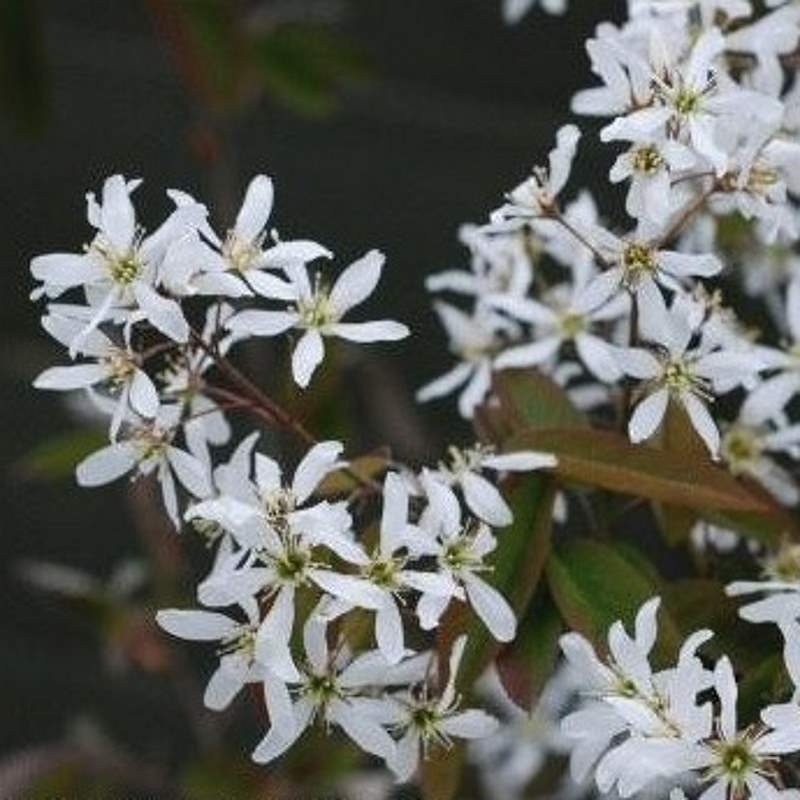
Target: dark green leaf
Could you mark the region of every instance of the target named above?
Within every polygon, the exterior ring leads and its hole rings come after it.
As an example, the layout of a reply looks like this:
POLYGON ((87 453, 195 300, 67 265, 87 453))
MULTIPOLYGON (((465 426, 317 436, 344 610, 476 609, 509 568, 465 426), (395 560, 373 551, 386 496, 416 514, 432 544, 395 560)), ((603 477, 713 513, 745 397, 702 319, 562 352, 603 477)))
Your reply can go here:
POLYGON ((570 429, 542 429, 526 431, 513 437, 507 447, 512 450, 529 448, 555 454, 559 461, 554 473, 562 479, 686 507, 754 512, 766 512, 770 510, 764 498, 755 494, 725 471, 708 463, 698 462, 642 445, 634 445, 621 435, 606 431, 570 429))
MULTIPOLYGON (((547 567, 548 584, 555 603, 568 627, 586 636, 600 652, 607 652, 607 631, 615 621, 620 620, 629 627, 641 605, 651 597, 661 594, 663 587, 654 581, 650 574, 639 569, 627 558, 606 544, 586 539, 569 543, 551 554, 547 567)), ((679 631, 668 610, 661 608, 658 651, 660 659, 667 661, 676 655, 680 642, 679 631)))

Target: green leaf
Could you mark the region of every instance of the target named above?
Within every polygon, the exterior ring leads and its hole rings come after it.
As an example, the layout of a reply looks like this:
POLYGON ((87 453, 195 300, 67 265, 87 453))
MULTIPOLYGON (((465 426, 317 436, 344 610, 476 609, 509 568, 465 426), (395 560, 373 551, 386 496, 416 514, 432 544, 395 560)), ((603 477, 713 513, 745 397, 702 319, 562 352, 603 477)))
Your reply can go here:
POLYGON ((515 429, 548 428, 588 428, 588 421, 572 404, 565 390, 546 376, 534 370, 508 370, 495 375, 494 390, 503 412, 515 429))
POLYGON ((786 670, 782 654, 773 652, 752 669, 740 680, 737 710, 741 727, 758 722, 760 712, 766 705, 788 701, 792 695, 793 687, 786 670))
POLYGON ((323 28, 304 25, 284 25, 277 28, 255 45, 255 60, 261 80, 268 91, 278 100, 300 112, 316 116, 327 114, 335 107, 337 90, 340 84, 365 78, 366 70, 363 58, 352 46, 323 28))
POLYGON ((107 432, 92 428, 79 428, 61 433, 49 438, 20 458, 14 466, 14 470, 21 478, 51 481, 60 480, 72 477, 76 465, 85 457, 108 443, 107 432))
POLYGON ((626 494, 643 497, 684 507, 768 513, 770 509, 764 498, 750 491, 725 471, 707 463, 693 461, 680 455, 657 450, 652 447, 632 444, 619 434, 606 431, 570 429, 543 429, 526 431, 513 437, 508 449, 534 449, 555 454, 559 462, 554 471, 559 478, 626 494))
MULTIPOLYGON (((627 627, 633 622, 637 612, 645 601, 662 592, 663 587, 654 581, 651 574, 637 568, 632 561, 604 543, 585 539, 569 543, 551 554, 547 566, 548 585, 555 603, 568 627, 582 634, 591 641, 600 652, 607 652, 607 632, 613 623, 620 619, 627 627)), ((660 616, 660 632, 657 649, 658 658, 668 661, 677 653, 681 639, 678 628, 667 609, 662 609, 660 616)))
POLYGON ((502 651, 497 661, 497 667, 503 684, 510 697, 522 708, 532 708, 554 671, 559 652, 558 641, 563 631, 561 616, 545 588, 541 586, 521 620, 517 636, 514 642, 502 651))
MULTIPOLYGON (((498 545, 491 563, 494 570, 485 578, 504 595, 519 618, 528 606, 542 575, 550 549, 555 486, 548 477, 541 475, 529 475, 509 481, 506 497, 514 513, 514 523, 499 534, 498 545)), ((452 641, 461 633, 466 633, 468 638, 459 676, 459 682, 464 693, 469 693, 475 682, 498 654, 500 647, 474 613, 460 604, 447 613, 440 628, 441 652, 448 652, 452 641)))
POLYGON ((768 655, 780 649, 780 637, 774 626, 755 626, 742 620, 738 615, 739 603, 725 593, 723 584, 716 580, 695 578, 677 581, 664 588, 664 599, 684 637, 702 628, 714 631, 714 637, 703 650, 717 658, 724 654, 729 656, 736 665, 749 673, 758 667, 768 655))

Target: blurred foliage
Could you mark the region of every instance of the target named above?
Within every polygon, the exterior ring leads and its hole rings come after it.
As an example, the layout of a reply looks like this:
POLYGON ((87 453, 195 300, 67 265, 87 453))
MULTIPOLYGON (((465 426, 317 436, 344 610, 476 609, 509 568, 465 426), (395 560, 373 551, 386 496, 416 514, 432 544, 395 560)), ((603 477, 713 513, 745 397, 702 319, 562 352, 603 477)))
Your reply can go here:
POLYGON ((299 0, 291 4, 248 4, 231 0, 147 0, 159 36, 169 45, 184 84, 212 113, 226 115, 243 110, 266 95, 297 112, 317 116, 331 112, 336 106, 338 92, 343 86, 365 79, 369 72, 364 58, 327 17, 314 14, 314 2, 299 0))
POLYGON ((108 443, 107 432, 98 428, 76 427, 46 439, 20 458, 13 467, 13 471, 19 478, 52 481, 69 479, 74 480, 74 471, 77 464, 85 457, 108 443))
POLYGON ((49 103, 49 84, 46 65, 42 24, 38 2, 34 0, 1 0, 0 5, 0 102, 4 113, 8 115, 20 132, 30 134, 39 133, 47 122, 49 103))

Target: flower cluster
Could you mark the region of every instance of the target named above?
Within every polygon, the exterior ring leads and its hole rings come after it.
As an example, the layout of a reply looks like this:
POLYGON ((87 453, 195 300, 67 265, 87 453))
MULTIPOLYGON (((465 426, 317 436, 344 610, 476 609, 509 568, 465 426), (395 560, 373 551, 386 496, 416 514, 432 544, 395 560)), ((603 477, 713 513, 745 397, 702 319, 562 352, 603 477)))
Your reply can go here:
POLYGON ((227 356, 233 347, 246 339, 300 330, 290 361, 295 383, 305 389, 323 357, 324 336, 359 342, 397 340, 410 332, 395 321, 345 322, 342 317, 372 294, 382 274, 384 255, 372 250, 328 282, 325 265, 310 277, 310 264, 331 259, 329 250, 310 240, 285 241, 266 229, 273 201, 273 184, 265 175, 252 179, 233 227, 221 238, 209 226, 205 207, 182 192, 169 192, 176 208, 164 224, 147 237, 137 223, 130 195, 139 184, 114 175, 105 182, 100 200, 88 194, 89 221, 96 233, 82 255, 55 254, 34 258, 31 269, 40 284, 33 296, 54 299, 71 292, 70 302, 50 302, 41 323, 78 363, 48 368, 34 380, 38 388, 61 391, 84 390, 96 409, 109 417, 109 445, 83 459, 75 471, 81 486, 99 486, 126 475, 157 475, 166 512, 177 529, 188 523, 214 550, 213 567, 196 588, 200 609, 162 609, 156 620, 168 632, 185 639, 216 642, 219 665, 206 686, 205 704, 215 710, 226 708, 246 684, 262 686, 271 727, 252 757, 262 763, 279 757, 316 720, 341 730, 366 752, 381 757, 401 781, 412 778, 421 754, 456 737, 472 738, 490 733, 497 722, 482 710, 462 710, 455 686, 465 638, 453 644, 447 684, 439 685, 434 653, 409 651, 406 630, 414 624, 422 632, 434 630, 452 602, 467 604, 498 641, 511 641, 516 631, 516 617, 503 595, 485 578, 497 541, 493 530, 511 525, 513 514, 494 482, 485 476, 553 467, 555 458, 532 450, 498 454, 484 445, 452 450, 436 468, 385 470, 381 481, 362 477, 342 459, 342 442, 318 441, 238 370, 227 356), (235 444, 228 414, 240 409, 295 432, 307 447, 290 480, 277 461, 257 449, 258 431, 235 444), (371 636, 348 642, 346 620, 352 614, 372 616, 371 636), (355 481, 356 490, 341 500, 324 482, 337 473, 355 481), (375 537, 359 500, 378 495, 381 501, 375 537), (295 633, 302 626, 302 649, 297 653, 295 633), (196 315, 205 315, 202 328, 191 324, 196 315), (264 300, 280 308, 258 308, 264 300))
POLYGON ((656 781, 668 781, 673 785, 702 785, 702 798, 760 798, 797 797, 794 791, 784 791, 778 763, 783 756, 800 751, 800 707, 795 703, 767 706, 760 711, 761 724, 755 728, 740 728, 737 723, 737 683, 730 660, 724 655, 708 670, 697 652, 714 634, 702 629, 685 639, 674 666, 658 670, 650 664, 657 637, 656 615, 661 601, 656 597, 643 605, 636 616, 634 636, 630 636, 619 621, 608 632, 608 658, 599 658, 591 644, 579 634, 569 633, 560 640, 563 651, 587 696, 578 709, 563 718, 563 733, 575 741, 570 757, 571 773, 580 782, 592 770, 600 792, 616 790, 621 797, 631 797, 656 781))
MULTIPOLYGON (((490 794, 519 797, 550 754, 568 755, 573 779, 625 798, 656 788, 678 800, 688 791, 707 800, 794 799, 800 739, 800 554, 790 537, 777 549, 774 529, 741 548, 740 533, 753 519, 720 512, 766 510, 788 528, 800 495, 795 475, 800 439, 792 408, 800 390, 800 259, 796 256, 800 175, 800 84, 792 73, 800 40, 800 4, 770 0, 630 0, 623 24, 602 23, 586 45, 596 83, 573 97, 575 114, 601 118, 600 140, 609 146, 607 191, 619 193, 619 219, 605 218, 588 189, 567 196, 583 135, 575 124, 561 126, 548 158, 506 194, 484 223, 461 227, 470 266, 427 277, 455 364, 418 391, 421 403, 457 392, 460 415, 475 420, 481 442, 449 449, 438 464, 408 465, 386 459, 370 470, 340 441, 320 441, 237 366, 231 355, 244 340, 285 336, 292 346, 289 370, 297 387, 307 389, 334 338, 358 344, 402 340, 410 331, 396 320, 357 321, 349 315, 376 290, 386 259, 374 249, 335 273, 330 250, 310 239, 284 240, 270 227, 274 184, 263 174, 252 179, 233 225, 222 236, 212 229, 206 207, 182 191, 167 192, 174 207, 165 222, 148 235, 137 221, 131 197, 140 184, 115 175, 86 200, 92 241, 79 254, 59 253, 33 258, 34 300, 48 299, 41 325, 71 359, 40 374, 34 384, 44 390, 82 391, 108 422, 108 444, 77 465, 78 483, 96 487, 125 476, 156 476, 174 528, 195 531, 213 552, 213 565, 196 587, 195 607, 160 610, 156 622, 177 638, 214 643, 220 661, 205 689, 205 705, 221 711, 249 684, 263 695, 269 727, 251 757, 261 764, 282 757, 312 724, 343 735, 406 782, 424 759, 463 738, 490 794), (640 493, 665 517, 692 485, 676 472, 710 475, 713 509, 699 508, 683 534, 698 563, 733 554, 763 564, 762 579, 729 582, 729 596, 762 595, 739 610, 745 621, 777 624, 785 643, 781 666, 795 688, 790 701, 761 703, 753 724, 737 723, 737 681, 730 658, 710 653, 711 630, 693 632, 668 660, 656 653, 658 598, 641 606, 632 636, 617 621, 599 655, 581 631, 561 637, 562 661, 533 710, 520 707, 492 668, 477 687, 461 684, 466 618, 486 663, 529 622, 521 602, 546 594, 569 624, 579 617, 571 592, 509 584, 539 578, 549 553, 551 516, 561 537, 572 521, 568 481, 637 495, 637 486, 608 486, 616 465, 587 470, 575 448, 554 455, 500 434, 505 373, 535 375, 561 397, 571 419, 616 440, 615 451, 651 457, 680 423, 685 458, 656 491, 649 483, 640 493), (510 559, 526 559, 535 531, 513 523, 516 511, 505 491, 509 474, 556 470, 553 480, 538 480, 558 501, 543 505, 547 543, 502 586, 492 573, 497 546, 513 535, 510 559), (285 451, 255 430, 237 439, 230 417, 235 411, 294 436, 301 448, 285 451), (738 315, 727 303, 744 295, 738 315)), ((580 522, 610 533, 611 505, 579 490, 580 522)), ((535 3, 508 0, 503 11, 514 22, 535 3)), ((565 2, 542 2, 545 11, 561 13, 565 2)), ((539 419, 520 433, 539 434, 539 419)))

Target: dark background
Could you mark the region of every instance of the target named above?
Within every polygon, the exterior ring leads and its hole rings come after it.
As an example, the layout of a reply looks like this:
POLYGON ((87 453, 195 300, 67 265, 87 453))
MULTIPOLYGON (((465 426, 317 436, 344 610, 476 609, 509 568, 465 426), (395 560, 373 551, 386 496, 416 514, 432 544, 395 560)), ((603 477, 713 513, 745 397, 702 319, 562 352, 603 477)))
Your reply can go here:
MULTIPOLYGON (((377 298, 366 310, 402 319, 413 328, 414 338, 390 349, 376 346, 354 372, 353 393, 367 391, 365 446, 387 440, 409 457, 435 456, 448 436, 460 434, 452 401, 412 412, 412 390, 451 364, 422 283, 426 273, 467 263, 454 235, 462 221, 479 221, 551 146, 556 127, 568 120, 570 93, 591 81, 582 43, 597 21, 612 16, 620 3, 578 0, 564 19, 533 12, 516 28, 504 28, 496 0, 367 0, 310 6, 326 15, 325 26, 358 54, 366 79, 335 89, 336 108, 325 114, 303 114, 267 93, 249 99, 234 111, 218 108, 187 87, 164 27, 171 2, 49 0, 2 2, 6 27, 24 5, 23 36, 13 26, 4 33, 4 115, 0 123, 0 289, 2 298, 2 499, 0 658, 0 752, 56 739, 82 714, 92 714, 135 748, 160 746, 157 733, 174 725, 175 709, 135 669, 122 680, 109 678, 91 630, 60 612, 17 578, 16 564, 25 557, 66 563, 103 577, 123 558, 141 553, 120 489, 80 492, 71 480, 35 481, 21 465, 34 446, 76 424, 57 397, 28 388, 33 375, 62 355, 37 328, 40 309, 29 303, 29 260, 34 254, 78 248, 87 238, 83 195, 115 171, 146 179, 135 197, 143 220, 152 225, 168 207, 162 191, 174 185, 202 197, 214 211, 234 211, 248 177, 262 170, 275 178, 277 193, 273 222, 285 237, 312 237, 332 247, 342 264, 373 246, 385 250, 389 263, 377 298), (391 414, 372 396, 386 397, 391 414)), ((607 165, 588 142, 579 155, 576 183, 594 183, 607 165)), ((284 11, 287 3, 230 3, 236 13, 284 11)), ((230 219, 218 215, 214 221, 223 231, 230 219)))

